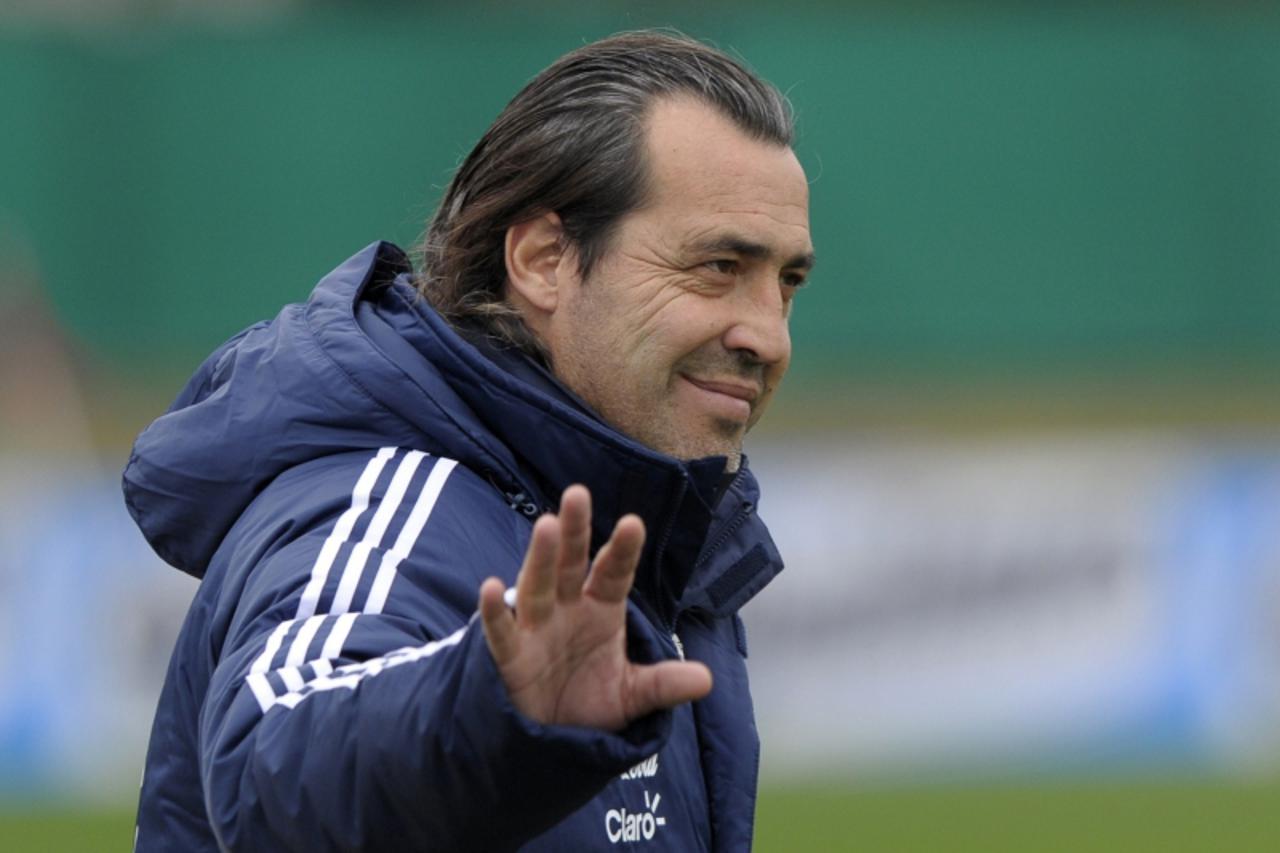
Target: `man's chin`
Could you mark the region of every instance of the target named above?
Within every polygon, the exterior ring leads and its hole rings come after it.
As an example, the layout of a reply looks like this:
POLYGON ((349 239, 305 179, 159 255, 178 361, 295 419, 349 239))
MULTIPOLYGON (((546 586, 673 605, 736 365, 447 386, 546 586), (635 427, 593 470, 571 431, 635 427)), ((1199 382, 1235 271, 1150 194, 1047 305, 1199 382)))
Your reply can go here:
POLYGON ((683 425, 678 432, 661 435, 645 435, 632 434, 632 438, 659 453, 686 462, 713 457, 726 457, 729 461, 728 471, 736 471, 741 454, 746 426, 740 422, 719 418, 702 420, 694 425, 683 425))
POLYGON ((728 461, 727 470, 732 472, 737 470, 742 452, 741 429, 740 424, 734 434, 732 440, 722 440, 710 441, 692 446, 685 445, 678 453, 668 454, 684 461, 691 461, 715 457, 725 457, 728 461))

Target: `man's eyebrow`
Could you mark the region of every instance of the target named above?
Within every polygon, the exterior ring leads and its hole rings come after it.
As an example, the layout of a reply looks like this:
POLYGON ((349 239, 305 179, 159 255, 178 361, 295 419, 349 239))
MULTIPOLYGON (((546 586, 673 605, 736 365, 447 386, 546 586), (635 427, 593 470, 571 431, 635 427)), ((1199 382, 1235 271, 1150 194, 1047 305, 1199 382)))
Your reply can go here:
MULTIPOLYGON (((774 256, 773 250, 767 245, 743 238, 731 236, 723 236, 695 244, 693 248, 697 253, 708 253, 725 252, 756 260, 764 260, 774 256)), ((781 265, 785 269, 796 269, 811 270, 817 260, 813 251, 794 256, 781 265)))

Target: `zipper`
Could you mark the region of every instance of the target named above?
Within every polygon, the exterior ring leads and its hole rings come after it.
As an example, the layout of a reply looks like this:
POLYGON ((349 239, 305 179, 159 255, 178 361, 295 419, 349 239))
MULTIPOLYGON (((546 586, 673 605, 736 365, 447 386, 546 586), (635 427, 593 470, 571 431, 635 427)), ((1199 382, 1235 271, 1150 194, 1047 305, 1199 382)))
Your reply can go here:
POLYGON ((529 518, 536 518, 539 514, 539 508, 523 491, 514 493, 504 492, 506 498, 510 507, 520 513, 529 518))
POLYGON ((503 495, 510 508, 530 519, 534 519, 542 513, 535 497, 516 480, 503 477, 491 469, 484 469, 480 473, 489 483, 503 495))
MULTIPOLYGON (((710 558, 741 525, 754 506, 753 502, 744 500, 739 503, 735 512, 720 530, 716 532, 713 540, 695 564, 695 569, 705 564, 710 558)), ((741 468, 735 474, 733 479, 725 490, 726 497, 732 493, 733 486, 737 483, 741 475, 741 468)))
MULTIPOLYGON (((664 555, 675 519, 671 516, 663 528, 661 537, 658 541, 654 553, 656 555, 664 555)), ((688 486, 687 477, 679 480, 679 488, 671 505, 678 508, 683 499, 688 486)), ((654 615, 658 615, 663 628, 674 637, 675 629, 675 624, 678 614, 673 614, 670 619, 662 619, 659 613, 654 615)), ((654 604, 653 611, 663 609, 654 604)), ((674 602, 677 606, 679 602, 674 602)))

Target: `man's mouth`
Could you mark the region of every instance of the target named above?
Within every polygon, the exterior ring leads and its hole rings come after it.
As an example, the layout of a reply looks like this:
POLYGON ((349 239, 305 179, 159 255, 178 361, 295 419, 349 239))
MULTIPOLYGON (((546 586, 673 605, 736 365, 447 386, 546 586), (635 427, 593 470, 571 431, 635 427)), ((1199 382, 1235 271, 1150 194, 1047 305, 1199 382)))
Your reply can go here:
POLYGON ((696 378, 681 373, 681 377, 700 392, 710 406, 719 414, 725 417, 745 422, 749 419, 756 401, 760 395, 759 385, 742 381, 696 378))

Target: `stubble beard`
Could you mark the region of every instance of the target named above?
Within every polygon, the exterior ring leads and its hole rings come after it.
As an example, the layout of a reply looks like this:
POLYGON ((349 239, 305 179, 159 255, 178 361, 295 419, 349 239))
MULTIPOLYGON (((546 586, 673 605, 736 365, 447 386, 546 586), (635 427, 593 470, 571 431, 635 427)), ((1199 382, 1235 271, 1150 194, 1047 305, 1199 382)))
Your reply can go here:
POLYGON ((672 374, 661 399, 647 403, 638 401, 633 397, 610 399, 598 386, 595 373, 583 380, 575 390, 600 418, 618 432, 656 452, 683 461, 688 461, 714 456, 727 457, 726 471, 732 472, 738 469, 742 454, 742 441, 747 428, 738 422, 721 418, 713 418, 695 428, 683 424, 674 404, 674 384, 683 381, 677 372, 672 374))

